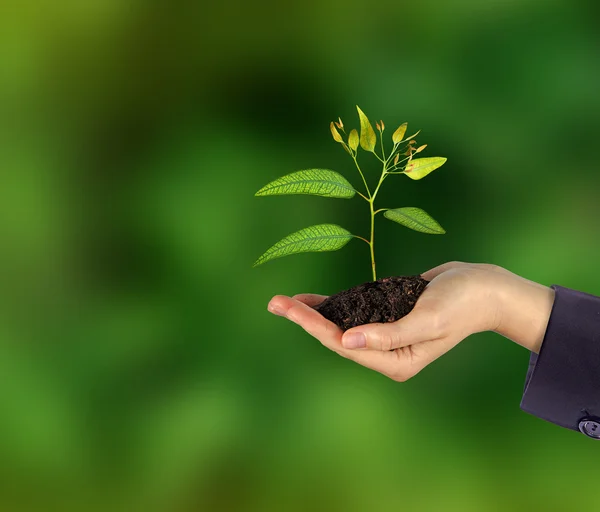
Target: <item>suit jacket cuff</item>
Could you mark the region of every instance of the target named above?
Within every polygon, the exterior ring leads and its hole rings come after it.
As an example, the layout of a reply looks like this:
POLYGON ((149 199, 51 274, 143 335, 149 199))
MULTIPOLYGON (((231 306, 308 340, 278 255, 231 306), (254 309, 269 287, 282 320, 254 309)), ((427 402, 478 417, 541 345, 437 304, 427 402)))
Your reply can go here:
POLYGON ((554 285, 555 298, 545 335, 539 354, 531 353, 522 400, 520 406, 522 410, 546 420, 570 429, 579 430, 581 421, 590 417, 600 418, 600 298, 581 292, 554 285))

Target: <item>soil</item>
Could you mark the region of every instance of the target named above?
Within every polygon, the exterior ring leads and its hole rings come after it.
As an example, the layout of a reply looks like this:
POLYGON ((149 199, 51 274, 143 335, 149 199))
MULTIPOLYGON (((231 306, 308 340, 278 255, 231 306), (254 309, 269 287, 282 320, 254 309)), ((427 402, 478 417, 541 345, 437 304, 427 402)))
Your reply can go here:
POLYGON ((325 317, 337 325, 344 331, 356 326, 371 323, 393 322, 407 315, 413 308, 429 281, 418 276, 391 276, 364 283, 330 296, 314 308, 325 317))

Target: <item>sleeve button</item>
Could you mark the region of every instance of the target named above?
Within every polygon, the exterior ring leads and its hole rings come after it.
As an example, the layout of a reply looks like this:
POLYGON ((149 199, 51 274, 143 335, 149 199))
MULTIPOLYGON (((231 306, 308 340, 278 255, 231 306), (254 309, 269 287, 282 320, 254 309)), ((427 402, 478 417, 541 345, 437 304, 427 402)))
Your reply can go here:
POLYGON ((583 418, 579 423, 579 429, 582 433, 591 438, 596 439, 600 439, 600 419, 597 420, 589 418, 583 418))

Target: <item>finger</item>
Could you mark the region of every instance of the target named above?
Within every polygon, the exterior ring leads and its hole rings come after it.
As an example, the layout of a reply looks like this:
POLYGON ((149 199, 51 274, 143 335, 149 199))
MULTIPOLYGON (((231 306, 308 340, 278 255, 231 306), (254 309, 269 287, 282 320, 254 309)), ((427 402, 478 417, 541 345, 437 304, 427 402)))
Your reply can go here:
POLYGON ((444 272, 451 269, 456 268, 466 267, 470 265, 470 264, 464 262, 452 261, 453 262, 448 262, 433 268, 421 274, 422 278, 428 281, 432 280, 439 275, 444 272))
POLYGON ((335 324, 324 317, 311 307, 304 303, 293 298, 279 295, 272 299, 270 304, 272 303, 283 312, 283 316, 286 316, 290 320, 299 325, 307 332, 317 339, 325 346, 337 352, 344 350, 341 343, 341 338, 343 331, 335 324))
POLYGON ((267 307, 268 311, 274 314, 281 316, 285 316, 286 310, 286 304, 285 299, 289 299, 289 297, 282 295, 275 295, 269 302, 267 307))
POLYGON ((324 301, 329 296, 316 294, 305 293, 303 294, 298 294, 293 296, 292 298, 299 301, 304 303, 311 307, 316 306, 324 301))
POLYGON ((386 323, 377 323, 367 324, 350 329, 343 334, 342 345, 348 349, 366 348, 376 350, 387 351, 411 345, 425 341, 438 339, 441 335, 438 318, 436 314, 430 310, 417 307, 406 316, 394 322, 386 323))
POLYGON ((378 372, 386 376, 395 380, 402 381, 406 380, 415 373, 411 359, 407 357, 403 353, 394 351, 360 350, 346 350, 347 354, 341 354, 345 357, 365 367, 378 372))
POLYGON ((435 341, 427 341, 411 346, 402 347, 391 351, 365 350, 351 350, 352 355, 346 356, 350 359, 366 367, 376 371, 398 382, 403 382, 411 378, 433 361, 452 348, 451 344, 443 340, 437 340, 435 341))
POLYGON ((457 344, 459 340, 453 340, 447 337, 439 339, 427 341, 399 348, 387 353, 396 354, 398 362, 395 366, 395 372, 392 376, 395 380, 404 381, 415 375, 431 363, 447 352, 457 344))

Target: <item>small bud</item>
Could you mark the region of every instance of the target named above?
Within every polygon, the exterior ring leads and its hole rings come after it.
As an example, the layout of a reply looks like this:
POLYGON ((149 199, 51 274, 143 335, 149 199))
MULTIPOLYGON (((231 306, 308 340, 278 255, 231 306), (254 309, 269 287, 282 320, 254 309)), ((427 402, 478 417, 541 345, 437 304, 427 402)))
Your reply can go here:
POLYGON ((398 163, 400 154, 398 154, 400 153, 396 154, 396 156, 394 160, 394 165, 396 165, 398 163))
POLYGON ((343 143, 343 140, 341 136, 337 130, 334 122, 331 122, 330 127, 331 132, 333 137, 336 142, 343 143))
POLYGON ((423 145, 416 149, 416 153, 418 153, 424 150, 427 146, 427 144, 423 145))
POLYGON ((384 131, 385 130, 385 126, 383 120, 380 121, 381 131, 384 131))
POLYGON ((376 122, 376 127, 378 131, 381 131, 381 127, 379 123, 380 122, 376 122))
POLYGON ((338 122, 335 123, 338 128, 342 130, 343 130, 344 126, 342 121, 340 116, 339 118, 338 116, 338 122))
POLYGON ((416 140, 410 140, 409 143, 411 145, 416 144, 416 140))

